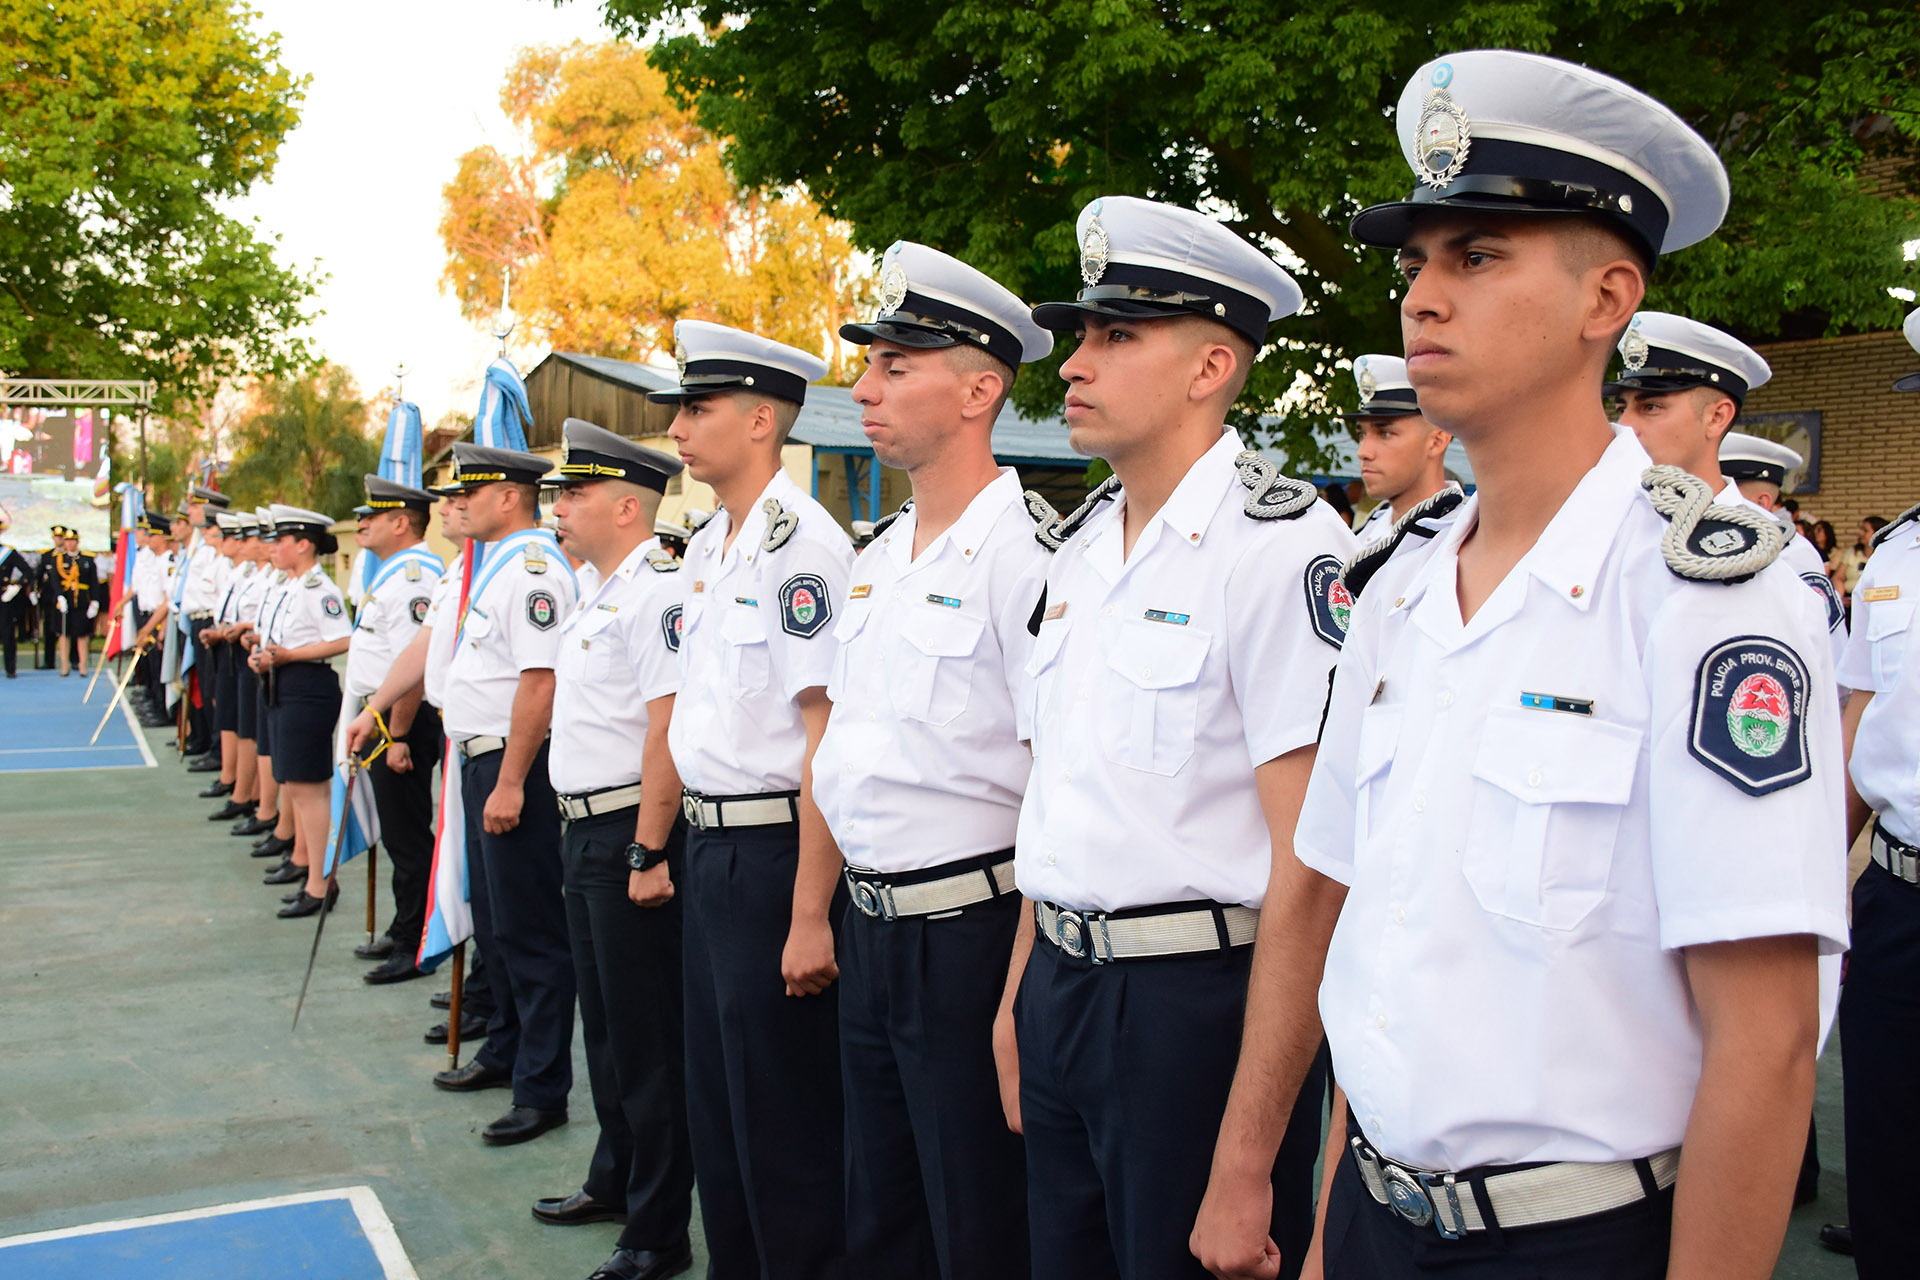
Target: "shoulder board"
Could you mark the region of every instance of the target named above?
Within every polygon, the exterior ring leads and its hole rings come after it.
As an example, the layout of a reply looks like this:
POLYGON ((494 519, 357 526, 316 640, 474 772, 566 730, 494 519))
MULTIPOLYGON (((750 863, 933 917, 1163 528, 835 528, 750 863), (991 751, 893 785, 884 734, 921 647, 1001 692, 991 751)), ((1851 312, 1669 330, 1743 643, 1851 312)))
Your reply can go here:
POLYGON ((682 564, 671 555, 663 550, 649 553, 645 558, 648 565, 655 573, 669 573, 678 571, 682 564))
POLYGON ((1876 533, 1870 541, 1870 549, 1876 549, 1884 542, 1893 536, 1896 530, 1909 523, 1920 519, 1920 504, 1916 504, 1902 513, 1876 533))
POLYGON ((1713 504, 1711 491, 1703 481, 1680 468, 1659 464, 1644 471, 1640 482, 1658 512, 1670 522, 1661 544, 1667 566, 1675 575, 1690 580, 1732 584, 1747 580, 1776 560, 1787 541, 1782 528, 1768 513, 1753 507, 1713 504))
POLYGON ((785 509, 778 499, 768 497, 761 507, 767 518, 767 528, 762 540, 762 550, 768 552, 776 551, 787 543, 797 530, 799 523, 798 515, 785 509))
POLYGON ((420 562, 416 560, 410 560, 405 566, 403 572, 407 581, 418 582, 423 576, 423 571, 420 562))
POLYGON ((690 536, 701 529, 714 518, 715 511, 707 511, 695 519, 686 519, 686 526, 690 536))
POLYGON ((872 537, 877 538, 913 506, 912 500, 908 499, 898 510, 888 514, 875 523, 872 537))
POLYGON ((1109 476, 1091 491, 1083 502, 1063 518, 1039 495, 1030 491, 1022 492, 1030 515, 1034 519, 1036 540, 1049 551, 1058 551, 1071 536, 1091 518, 1100 505, 1116 497, 1123 490, 1118 476, 1109 476))
POLYGON ((321 587, 324 576, 319 569, 315 568, 308 573, 303 580, 304 586, 310 589, 321 587))
POLYGON ((1341 579, 1350 595, 1357 600, 1371 578, 1387 563, 1406 537, 1432 538, 1437 530, 1424 527, 1421 522, 1450 515, 1465 499, 1464 489, 1451 481, 1444 488, 1412 507, 1399 519, 1391 522, 1387 533, 1364 547, 1343 566, 1341 579))
POLYGON ((521 548, 523 566, 529 574, 539 575, 547 572, 549 567, 544 548, 534 542, 530 541, 521 548))
POLYGON ((1261 520, 1295 519, 1307 512, 1319 498, 1318 490, 1312 483, 1291 478, 1281 473, 1277 465, 1256 451, 1246 449, 1235 458, 1235 465, 1241 482, 1250 492, 1242 508, 1248 517, 1261 520))

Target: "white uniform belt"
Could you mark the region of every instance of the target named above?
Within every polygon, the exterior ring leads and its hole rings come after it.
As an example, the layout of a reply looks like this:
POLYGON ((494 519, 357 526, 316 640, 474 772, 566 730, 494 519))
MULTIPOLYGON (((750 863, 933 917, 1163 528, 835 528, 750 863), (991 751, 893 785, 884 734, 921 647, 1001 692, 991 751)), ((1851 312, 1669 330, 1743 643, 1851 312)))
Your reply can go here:
MULTIPOLYGON (((1498 1227, 1509 1229, 1571 1221, 1637 1203, 1649 1195, 1635 1160, 1601 1164, 1564 1162, 1479 1175, 1498 1227)), ((1391 1163, 1372 1150, 1362 1136, 1349 1138, 1349 1152, 1370 1197, 1416 1227, 1431 1224, 1441 1236, 1452 1240, 1487 1228, 1468 1175, 1414 1170, 1391 1163)), ((1655 1185, 1662 1190, 1672 1187, 1677 1177, 1680 1155, 1678 1148, 1650 1156, 1646 1162, 1655 1185)))
POLYGON ((203 610, 188 613, 190 620, 197 621, 211 621, 213 617, 212 610, 203 610))
POLYGON ((1877 820, 1873 829, 1871 841, 1871 857, 1874 862, 1908 884, 1920 885, 1920 850, 1901 842, 1887 834, 1877 820))
POLYGON ((1046 902, 1035 902, 1036 932, 1068 955, 1102 964, 1114 961, 1217 951, 1252 943, 1257 931, 1259 910, 1243 906, 1198 905, 1191 909, 1115 918, 1105 912, 1068 910, 1046 902))
POLYGON ((636 783, 589 793, 566 795, 557 793, 556 800, 560 814, 565 820, 576 821, 635 807, 641 802, 642 784, 636 783))
POLYGON ((480 735, 456 743, 456 749, 462 760, 472 760, 504 749, 507 740, 503 737, 488 735, 480 735))
POLYGON ((847 864, 843 870, 855 908, 868 917, 889 920, 909 916, 923 916, 954 911, 1012 893, 1015 881, 1012 855, 988 868, 977 867, 938 879, 908 884, 896 884, 881 873, 847 864))
POLYGON ((757 796, 711 797, 689 791, 683 794, 683 813, 690 825, 701 830, 779 825, 798 821, 798 791, 757 796))

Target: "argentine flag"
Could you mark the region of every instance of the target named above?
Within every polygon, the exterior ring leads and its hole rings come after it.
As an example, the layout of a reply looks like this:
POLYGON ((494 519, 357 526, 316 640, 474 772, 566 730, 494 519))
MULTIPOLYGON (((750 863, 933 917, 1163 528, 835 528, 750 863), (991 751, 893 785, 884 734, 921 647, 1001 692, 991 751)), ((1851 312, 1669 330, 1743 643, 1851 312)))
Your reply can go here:
POLYGON ((460 762, 456 754, 449 748, 442 772, 442 786, 432 869, 430 875, 428 913, 416 964, 422 971, 433 971, 457 946, 473 936, 473 919, 468 886, 468 862, 460 762))
POLYGON ((343 864, 371 848, 380 838, 380 827, 369 773, 363 768, 352 771, 349 788, 348 752, 346 746, 346 730, 361 708, 361 700, 357 698, 343 699, 340 719, 337 724, 334 745, 335 764, 331 787, 329 832, 323 863, 323 874, 331 876, 343 864))

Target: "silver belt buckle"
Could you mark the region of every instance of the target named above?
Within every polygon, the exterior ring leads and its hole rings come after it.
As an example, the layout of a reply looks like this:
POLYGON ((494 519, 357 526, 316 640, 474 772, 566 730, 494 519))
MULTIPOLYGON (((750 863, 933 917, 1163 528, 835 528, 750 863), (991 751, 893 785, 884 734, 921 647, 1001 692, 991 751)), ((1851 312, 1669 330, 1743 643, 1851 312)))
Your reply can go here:
POLYGON ((1382 1160, 1379 1165, 1388 1206, 1396 1214, 1416 1227, 1425 1226, 1434 1221, 1434 1208, 1420 1181, 1406 1170, 1382 1160))
POLYGON ((1085 916, 1079 912, 1061 909, 1057 910, 1052 930, 1055 943, 1070 956, 1083 959, 1087 954, 1087 924, 1085 916))
POLYGON ((1459 1198, 1455 1174, 1448 1172, 1440 1174, 1421 1173, 1415 1176, 1432 1207, 1430 1211, 1435 1228, 1442 1238, 1452 1240, 1464 1238, 1466 1231, 1466 1221, 1459 1198), (1438 1211, 1441 1202, 1435 1188, 1443 1193, 1455 1227, 1450 1227, 1438 1211))
POLYGON ((704 825, 701 819, 701 808, 700 803, 691 793, 683 794, 682 805, 682 812, 688 823, 698 829, 704 829, 704 825))
POLYGON ((890 886, 878 882, 856 879, 851 870, 847 868, 843 873, 847 881, 854 906, 863 914, 870 918, 892 920, 897 918, 890 886))

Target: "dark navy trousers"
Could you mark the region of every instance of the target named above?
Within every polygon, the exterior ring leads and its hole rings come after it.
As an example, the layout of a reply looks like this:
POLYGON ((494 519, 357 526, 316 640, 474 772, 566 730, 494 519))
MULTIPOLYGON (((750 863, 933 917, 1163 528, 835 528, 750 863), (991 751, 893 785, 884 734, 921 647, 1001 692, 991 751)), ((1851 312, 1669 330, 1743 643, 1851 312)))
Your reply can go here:
MULTIPOLYGON (((1085 1280, 1209 1280, 1188 1246, 1209 1178, 1212 1155, 1238 1056, 1252 946, 1186 956, 1092 964, 1036 937, 1015 1003, 1034 1275, 1085 1280)), ((1320 1149, 1327 1085, 1323 1051, 1299 1093, 1274 1170, 1272 1236, 1283 1254, 1282 1280, 1296 1276, 1312 1235, 1314 1197, 1313 1168, 1320 1149)))
POLYGON ((484 832, 482 812, 500 772, 503 750, 462 762, 462 798, 466 821, 470 888, 476 931, 495 1005, 486 1042, 475 1059, 491 1067, 512 1069, 514 1104, 544 1110, 564 1110, 571 1085, 573 1020, 576 985, 568 939, 560 859, 560 819, 547 771, 547 746, 543 742, 528 772, 519 824, 512 830, 495 836, 484 832))
POLYGON ((1911 1189, 1913 1152, 1920 1141, 1920 888, 1908 884, 1871 862, 1854 886, 1850 955, 1837 1018, 1844 1056, 1843 1081, 1849 1221, 1853 1231, 1855 1264, 1860 1280, 1908 1280, 1920 1272, 1920 1221, 1913 1212, 1911 1189))
MULTIPOLYGON (((788 997, 781 974, 798 860, 798 823, 688 832, 685 884, 685 979, 688 1112, 703 1225, 710 1253, 709 1280, 841 1280, 846 1270, 841 1077, 838 1036, 839 983, 816 996, 788 997)), ((829 919, 837 921, 847 901, 844 887, 837 891, 829 919)))

